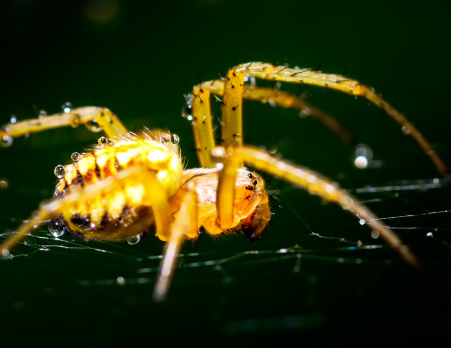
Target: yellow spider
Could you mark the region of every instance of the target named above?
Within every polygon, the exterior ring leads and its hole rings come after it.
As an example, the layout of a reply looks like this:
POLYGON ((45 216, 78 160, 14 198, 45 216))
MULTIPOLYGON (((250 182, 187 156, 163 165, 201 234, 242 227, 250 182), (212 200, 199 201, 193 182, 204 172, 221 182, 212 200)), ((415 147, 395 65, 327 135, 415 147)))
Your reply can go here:
POLYGON ((60 180, 57 186, 54 199, 41 205, 37 212, 0 246, 1 255, 4 259, 10 255, 12 248, 43 221, 54 219, 49 228, 54 235, 71 233, 93 240, 136 240, 143 233, 156 227, 156 236, 167 243, 153 298, 161 301, 166 297, 177 255, 184 239, 196 239, 202 226, 208 234, 214 235, 230 231, 244 231, 252 239, 258 239, 270 219, 270 211, 263 178, 243 168, 244 163, 288 181, 329 201, 335 202, 366 221, 371 221, 371 228, 380 235, 412 266, 419 267, 417 259, 395 234, 381 224, 370 211, 329 180, 304 167, 291 165, 256 148, 242 145, 242 98, 267 102, 283 107, 306 108, 349 142, 353 142, 350 135, 333 119, 291 94, 271 89, 259 88, 244 83, 250 77, 278 81, 316 85, 341 91, 356 96, 363 96, 384 110, 415 138, 443 175, 447 173, 446 167, 423 136, 397 111, 367 87, 354 80, 310 70, 252 62, 235 67, 221 80, 211 81, 195 86, 186 106, 185 113, 192 122, 198 155, 202 168, 184 170, 178 146, 178 136, 160 131, 148 131, 141 137, 131 134, 110 110, 98 107, 66 108, 63 113, 5 125, 0 130, 1 143, 5 147, 11 145, 13 137, 63 126, 84 124, 92 131, 104 131, 108 138, 101 137, 98 144, 84 154, 72 154, 73 163, 65 166, 60 165, 55 168, 55 174, 60 180), (222 147, 215 146, 211 120, 210 101, 211 92, 222 97, 222 127, 222 147))

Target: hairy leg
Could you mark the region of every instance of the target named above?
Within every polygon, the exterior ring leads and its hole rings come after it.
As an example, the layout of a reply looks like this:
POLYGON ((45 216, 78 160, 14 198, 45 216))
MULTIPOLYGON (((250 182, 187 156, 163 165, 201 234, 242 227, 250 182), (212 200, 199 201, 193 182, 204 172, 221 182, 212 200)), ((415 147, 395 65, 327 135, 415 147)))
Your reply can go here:
MULTIPOLYGON (((333 132, 340 136, 344 142, 351 146, 355 146, 357 142, 351 134, 334 118, 319 108, 288 92, 267 88, 256 87, 245 85, 242 94, 242 98, 246 100, 251 100, 258 101, 262 103, 269 103, 275 106, 285 108, 293 108, 298 110, 306 116, 309 116, 317 119, 325 125, 333 132)), ((207 81, 196 87, 220 96, 224 95, 225 82, 221 80, 215 80, 213 81, 207 81)), ((217 100, 223 103, 223 101, 217 100)))
POLYGON ((197 218, 198 214, 197 208, 198 202, 198 198, 195 189, 195 185, 189 185, 192 183, 188 183, 188 190, 183 199, 180 209, 175 215, 175 220, 172 226, 169 239, 167 241, 164 252, 164 256, 161 264, 161 268, 154 291, 154 300, 159 302, 165 299, 168 291, 174 270, 176 259, 184 240, 185 235, 189 238, 196 238, 198 234, 198 222, 197 218))
POLYGON ((312 71, 309 69, 292 69, 285 66, 275 66, 264 63, 253 62, 251 63, 243 64, 229 70, 226 80, 224 95, 224 101, 227 105, 223 110, 223 123, 229 127, 228 136, 226 140, 225 146, 238 146, 242 145, 241 137, 234 137, 235 133, 241 135, 242 131, 241 123, 233 120, 241 120, 241 99, 244 77, 249 75, 268 80, 304 84, 314 85, 337 90, 355 96, 362 96, 383 110, 400 124, 418 143, 423 149, 427 156, 431 158, 437 169, 442 175, 446 175, 448 171, 447 167, 433 149, 431 145, 415 127, 412 123, 408 121, 405 117, 388 103, 375 93, 373 89, 366 86, 355 80, 349 79, 341 76, 312 71))
POLYGON ((219 179, 217 200, 218 208, 218 216, 221 226, 228 223, 231 218, 231 210, 233 203, 234 195, 233 184, 235 180, 237 171, 241 166, 242 162, 246 163, 257 169, 278 177, 307 190, 309 193, 317 195, 329 201, 334 202, 369 222, 372 229, 382 236, 390 246, 394 248, 410 265, 417 268, 420 267, 420 263, 406 245, 392 232, 380 223, 372 212, 364 206, 358 203, 349 195, 330 181, 309 169, 304 167, 291 165, 279 159, 274 158, 268 154, 260 150, 250 147, 240 147, 225 149, 221 147, 217 147, 212 152, 212 156, 223 162, 223 169, 219 179))
POLYGON ((67 126, 77 127, 78 125, 83 124, 90 130, 94 132, 104 131, 107 136, 111 138, 118 135, 128 133, 127 129, 123 126, 119 119, 109 109, 97 107, 84 107, 80 108, 70 109, 70 111, 43 117, 42 118, 26 120, 15 123, 10 123, 5 125, 0 128, 0 146, 7 147, 11 145, 14 138, 22 136, 26 134, 39 132, 51 129, 67 126))

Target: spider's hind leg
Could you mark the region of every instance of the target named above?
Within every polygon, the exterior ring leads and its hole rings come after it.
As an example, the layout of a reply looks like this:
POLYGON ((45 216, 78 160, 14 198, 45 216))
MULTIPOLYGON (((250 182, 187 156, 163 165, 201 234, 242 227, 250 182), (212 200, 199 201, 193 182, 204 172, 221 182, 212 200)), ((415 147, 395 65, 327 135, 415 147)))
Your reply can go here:
POLYGON ((15 123, 10 123, 0 127, 0 144, 3 148, 12 145, 12 139, 26 134, 33 133, 66 126, 76 127, 82 123, 90 130, 94 132, 104 131, 107 136, 111 138, 128 132, 116 115, 106 108, 94 107, 82 107, 68 110, 65 112, 47 116, 41 118, 26 120, 15 123))

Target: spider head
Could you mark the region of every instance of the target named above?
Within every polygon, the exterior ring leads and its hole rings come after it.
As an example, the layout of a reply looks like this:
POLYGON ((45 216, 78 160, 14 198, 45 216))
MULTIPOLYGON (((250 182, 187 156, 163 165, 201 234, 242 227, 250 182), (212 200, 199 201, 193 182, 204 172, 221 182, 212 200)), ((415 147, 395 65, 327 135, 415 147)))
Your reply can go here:
POLYGON ((269 222, 270 218, 270 213, 269 200, 267 195, 265 191, 265 183, 261 176, 255 173, 249 173, 247 176, 253 180, 253 185, 254 195, 259 201, 254 210, 245 218, 240 221, 243 227, 243 232, 250 242, 258 240, 263 232, 266 228, 269 222))

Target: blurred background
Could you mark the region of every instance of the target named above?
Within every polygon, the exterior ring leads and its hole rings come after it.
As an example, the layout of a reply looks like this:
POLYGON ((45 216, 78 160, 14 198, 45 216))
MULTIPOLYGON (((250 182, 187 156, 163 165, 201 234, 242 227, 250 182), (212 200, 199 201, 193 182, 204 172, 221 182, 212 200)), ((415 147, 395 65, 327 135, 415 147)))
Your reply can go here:
MULTIPOLYGON (((198 262, 203 266, 178 269, 166 304, 153 304, 151 296, 158 261, 148 257, 161 254, 162 243, 149 235, 137 245, 75 242, 69 237, 57 243, 48 238, 47 225, 38 229, 32 238, 17 248, 17 258, 0 261, 2 342, 19 344, 45 342, 92 346, 138 341, 167 344, 175 340, 188 343, 215 336, 211 344, 222 346, 269 342, 268 338, 341 346, 439 339, 449 331, 449 214, 440 212, 450 209, 449 188, 417 144, 389 117, 365 100, 313 87, 301 88, 284 84, 280 88, 302 96, 338 119, 360 142, 372 150, 375 166, 362 170, 354 167, 355 151, 313 118, 299 116, 298 111, 247 102, 244 107, 244 142, 265 148, 293 162, 307 165, 348 189, 380 217, 403 216, 390 223, 426 264, 426 273, 421 276, 410 270, 391 249, 353 250, 359 240, 370 245, 385 244, 370 237, 370 230, 346 211, 265 175, 275 193, 273 223, 261 241, 251 246, 241 234, 215 239, 202 235, 196 243, 185 245, 184 253, 199 253, 196 257, 181 258, 181 266, 198 262), (387 193, 364 194, 361 189, 367 187, 392 187, 387 193), (268 254, 237 256, 254 249, 268 254), (425 185, 436 178, 439 188, 427 189, 425 185), (282 256, 279 249, 296 247, 295 251, 282 256), (397 185, 417 185, 408 190, 394 190, 397 185), (201 263, 214 260, 213 268, 201 263)), ((449 165, 451 161, 449 129, 448 85, 451 77, 449 44, 450 24, 445 1, 376 2, 203 0, 164 2, 105 0, 75 1, 5 0, 0 3, 0 35, 2 54, 0 124, 37 117, 42 109, 49 114, 59 112, 66 101, 75 107, 92 105, 110 107, 130 130, 138 132, 144 127, 167 129, 181 136, 180 146, 190 168, 198 166, 190 123, 180 116, 185 94, 201 81, 216 79, 234 65, 258 60, 345 75, 372 87, 417 126, 449 165)), ((9 149, 0 149, 0 233, 5 238, 45 200, 51 197, 56 182, 53 167, 70 162, 70 154, 92 145, 100 135, 81 128, 63 128, 16 139, 9 149)), ((215 121, 221 116, 218 104, 213 107, 215 121)))

